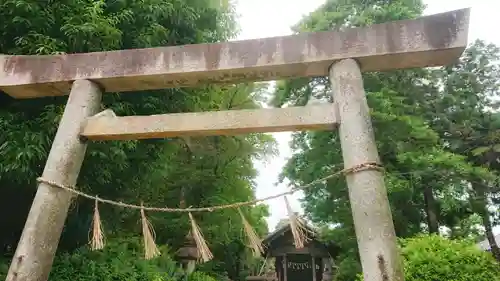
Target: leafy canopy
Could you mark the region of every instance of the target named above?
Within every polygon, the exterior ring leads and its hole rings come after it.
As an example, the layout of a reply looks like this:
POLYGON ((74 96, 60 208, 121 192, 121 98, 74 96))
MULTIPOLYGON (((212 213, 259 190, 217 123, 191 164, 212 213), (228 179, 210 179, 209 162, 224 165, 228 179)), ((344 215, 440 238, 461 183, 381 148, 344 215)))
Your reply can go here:
MULTIPOLYGON (((38 55, 102 51, 224 41, 233 37, 237 30, 233 5, 229 1, 167 0, 5 0, 0 2, 0 54, 38 55)), ((188 206, 206 206, 253 199, 256 171, 253 166, 253 160, 264 158, 275 153, 274 139, 267 135, 254 134, 247 136, 195 138, 177 138, 157 140, 90 143, 77 186, 86 192, 119 201, 135 203, 142 201, 155 206, 179 206, 183 198, 188 206)), ((14 251, 35 192, 35 179, 41 174, 67 98, 61 97, 26 100, 15 100, 0 92, 0 195, 0 209, 13 215, 1 219, 2 229, 10 229, 0 233, 2 254, 8 257, 14 251)), ((118 115, 144 115, 258 107, 265 85, 248 84, 137 92, 122 94, 108 93, 103 96, 102 107, 111 109, 118 115)), ((212 263, 205 265, 208 269, 236 278, 244 273, 248 252, 242 237, 242 226, 236 211, 228 211, 200 214, 196 217, 216 257, 212 263)), ((93 202, 77 199, 71 208, 59 247, 60 254, 73 251, 87 242, 93 202)), ((102 205, 100 210, 107 236, 112 239, 140 233, 139 215, 136 211, 124 210, 102 205)), ((156 230, 158 244, 168 244, 175 248, 181 244, 189 228, 189 220, 180 214, 148 214, 156 230)), ((268 231, 264 219, 267 214, 266 206, 243 209, 252 224, 262 233, 268 231)))

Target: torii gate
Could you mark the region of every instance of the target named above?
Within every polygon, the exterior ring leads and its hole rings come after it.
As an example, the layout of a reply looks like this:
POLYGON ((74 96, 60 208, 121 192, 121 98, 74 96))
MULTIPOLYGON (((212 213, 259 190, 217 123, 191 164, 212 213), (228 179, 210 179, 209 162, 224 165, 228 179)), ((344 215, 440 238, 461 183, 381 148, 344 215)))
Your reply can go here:
MULTIPOLYGON (((458 59, 467 44, 470 9, 464 9, 415 19, 379 24, 364 28, 354 28, 339 32, 331 31, 233 42, 50 56, 0 56, 0 89, 15 98, 28 98, 70 95, 45 166, 43 178, 65 185, 75 185, 86 149, 86 140, 115 140, 138 139, 192 135, 220 135, 301 130, 328 130, 338 123, 345 167, 350 168, 361 164, 379 161, 361 75, 361 71, 377 71, 446 65, 458 59), (119 117, 107 110, 98 115, 102 92, 120 92, 200 85, 210 83, 232 83, 328 75, 333 87, 334 105, 288 108, 226 111, 119 117)), ((364 170, 346 175, 357 238, 365 281, 404 281, 402 266, 396 244, 396 238, 382 173, 377 170, 364 170)), ((10 281, 47 281, 72 196, 67 191, 40 183, 6 279, 10 281)))

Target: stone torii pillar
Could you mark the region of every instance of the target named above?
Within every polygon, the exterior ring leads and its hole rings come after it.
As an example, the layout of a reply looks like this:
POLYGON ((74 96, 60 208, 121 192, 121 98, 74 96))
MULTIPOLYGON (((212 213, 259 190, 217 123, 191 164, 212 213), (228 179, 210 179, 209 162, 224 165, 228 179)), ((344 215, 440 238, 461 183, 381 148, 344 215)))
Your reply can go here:
MULTIPOLYGON (((377 281, 404 281, 402 262, 399 256, 394 226, 386 189, 381 171, 374 169, 357 171, 346 175, 351 207, 364 276, 364 280, 377 281)), ((379 163, 380 160, 375 142, 371 119, 363 85, 360 67, 354 59, 346 59, 333 64, 330 70, 330 80, 332 85, 334 102, 337 104, 337 108, 340 119, 339 131, 345 168, 354 167, 368 163, 379 163)))
MULTIPOLYGON (((17 248, 8 272, 6 281, 38 281, 47 280, 68 211, 73 195, 65 190, 40 182, 34 199, 17 248)), ((45 179, 69 186, 75 186, 82 165, 87 145, 80 139, 80 130, 88 116, 93 116, 100 109, 101 91, 95 83, 87 80, 79 80, 74 82, 58 129, 54 140, 42 175, 45 179)))

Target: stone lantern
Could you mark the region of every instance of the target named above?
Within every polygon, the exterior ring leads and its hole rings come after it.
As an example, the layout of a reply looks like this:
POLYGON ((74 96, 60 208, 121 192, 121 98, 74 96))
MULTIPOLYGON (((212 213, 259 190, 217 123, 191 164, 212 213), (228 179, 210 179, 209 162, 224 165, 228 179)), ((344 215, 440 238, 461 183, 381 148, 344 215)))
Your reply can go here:
POLYGON ((196 262, 200 257, 200 255, 193 237, 190 230, 186 237, 185 236, 185 241, 182 247, 178 250, 176 254, 176 258, 181 262, 183 270, 188 274, 192 273, 195 270, 196 262))

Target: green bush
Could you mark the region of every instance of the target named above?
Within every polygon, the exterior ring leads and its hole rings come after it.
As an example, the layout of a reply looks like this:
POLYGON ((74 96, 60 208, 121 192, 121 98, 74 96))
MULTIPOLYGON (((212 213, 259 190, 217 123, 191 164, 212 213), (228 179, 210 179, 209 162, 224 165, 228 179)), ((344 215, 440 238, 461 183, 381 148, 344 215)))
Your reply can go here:
POLYGON ((407 281, 493 281, 500 280, 500 267, 489 253, 481 251, 473 243, 459 240, 451 240, 435 235, 430 236, 422 236, 405 240, 402 241, 402 249, 405 262, 405 275, 407 281))
MULTIPOLYGON (((401 245, 404 261, 405 281, 500 281, 500 267, 491 255, 478 249, 474 244, 467 241, 455 240, 451 240, 435 235, 427 235, 401 240, 401 245)), ((363 280, 362 276, 359 276, 358 280, 363 280)))
MULTIPOLYGON (((100 251, 92 251, 86 246, 82 247, 71 253, 63 253, 57 256, 54 262, 49 279, 52 281, 93 281, 97 280, 102 281, 109 281, 113 280, 126 281, 185 281, 184 275, 178 265, 172 259, 169 255, 167 247, 160 247, 162 254, 160 257, 150 260, 144 260, 143 253, 142 238, 128 238, 126 239, 117 239, 109 241, 104 249, 100 251)), ((195 272, 188 276, 188 281, 217 281, 216 279, 202 272, 195 272)), ((0 280, 5 280, 10 260, 5 258, 0 258, 0 280)))
MULTIPOLYGON (((162 256, 151 260, 144 260, 143 255, 142 238, 130 238, 110 241, 102 251, 91 251, 85 246, 71 253, 61 255, 57 257, 54 263, 49 280, 54 281, 93 281, 97 280, 104 281, 110 280, 131 281, 171 281, 184 280, 182 272, 178 266, 168 254, 168 249, 161 246, 162 256)), ((189 278, 190 281, 214 281, 216 280, 200 272, 195 272, 189 278)))
POLYGON ((216 279, 206 274, 201 272, 197 272, 195 271, 189 276, 188 280, 191 281, 217 281, 216 279))

